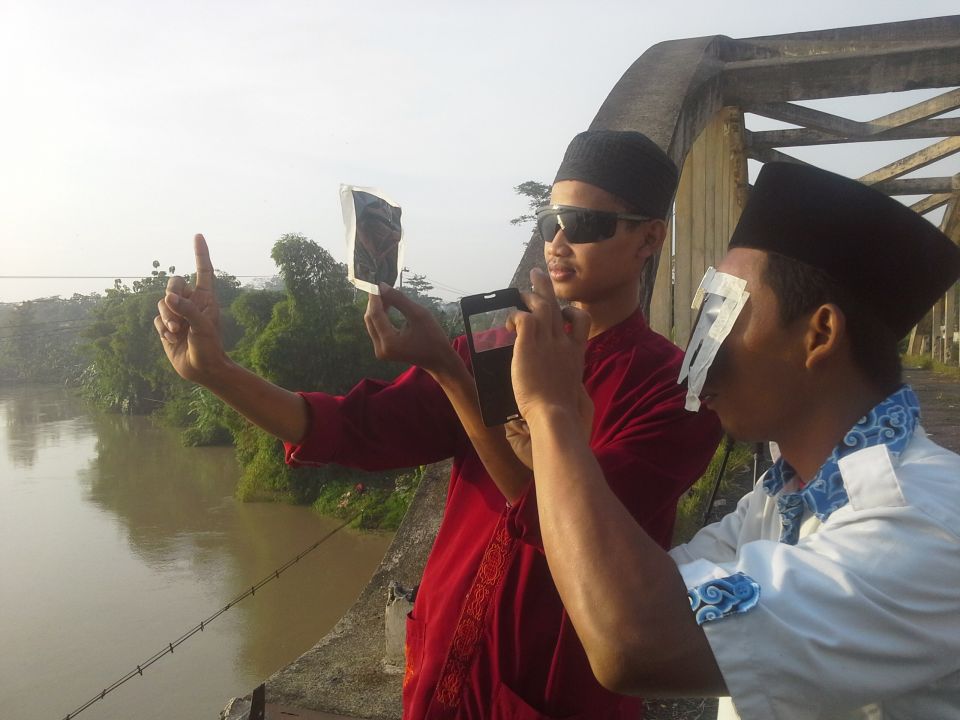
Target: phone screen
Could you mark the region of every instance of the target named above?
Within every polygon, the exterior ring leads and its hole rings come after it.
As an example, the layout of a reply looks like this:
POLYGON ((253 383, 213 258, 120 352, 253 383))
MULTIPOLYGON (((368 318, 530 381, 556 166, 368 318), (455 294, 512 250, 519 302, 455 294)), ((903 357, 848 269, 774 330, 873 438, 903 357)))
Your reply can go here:
POLYGON ((516 339, 516 334, 505 327, 506 321, 513 309, 499 309, 479 313, 469 316, 469 323, 475 352, 483 352, 513 345, 516 339))
POLYGON ((511 380, 510 371, 516 334, 506 328, 506 321, 515 309, 525 309, 518 291, 514 287, 502 290, 462 298, 461 304, 470 347, 471 359, 481 413, 484 422, 489 428, 519 417, 511 380))

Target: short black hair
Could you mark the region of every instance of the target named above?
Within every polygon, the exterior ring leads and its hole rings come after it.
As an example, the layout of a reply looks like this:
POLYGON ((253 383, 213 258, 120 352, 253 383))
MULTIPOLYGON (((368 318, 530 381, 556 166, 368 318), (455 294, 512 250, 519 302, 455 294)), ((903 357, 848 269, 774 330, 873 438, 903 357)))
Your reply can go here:
POLYGON ((766 252, 767 260, 763 273, 763 280, 772 290, 778 301, 781 324, 787 325, 824 304, 832 303, 838 306, 845 316, 853 363, 878 390, 893 392, 902 382, 902 368, 898 347, 900 338, 867 307, 823 270, 774 252, 766 252))

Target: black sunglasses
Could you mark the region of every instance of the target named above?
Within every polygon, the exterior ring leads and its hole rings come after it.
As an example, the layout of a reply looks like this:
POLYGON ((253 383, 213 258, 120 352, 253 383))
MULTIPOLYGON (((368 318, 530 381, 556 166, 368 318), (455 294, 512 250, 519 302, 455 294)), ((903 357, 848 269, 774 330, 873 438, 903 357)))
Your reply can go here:
POLYGON ((641 222, 649 221, 655 218, 634 214, 595 210, 566 205, 553 205, 539 208, 536 212, 537 228, 544 242, 551 243, 558 232, 562 229, 568 242, 577 244, 594 242, 614 237, 619 219, 641 222))

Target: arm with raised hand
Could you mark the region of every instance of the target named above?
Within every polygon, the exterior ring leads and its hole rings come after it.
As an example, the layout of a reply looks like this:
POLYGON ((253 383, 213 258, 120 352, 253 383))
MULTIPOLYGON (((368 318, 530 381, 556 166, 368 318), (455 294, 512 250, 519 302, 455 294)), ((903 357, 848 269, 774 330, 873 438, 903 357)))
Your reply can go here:
POLYGON ((536 481, 540 529, 547 560, 561 598, 599 681, 612 690, 650 696, 709 695, 726 694, 724 683, 703 630, 696 623, 687 598, 687 589, 674 562, 644 531, 610 489, 597 460, 584 439, 579 411, 584 349, 590 322, 577 308, 559 308, 548 276, 536 269, 531 274, 535 293, 523 296, 530 312, 516 312, 511 319, 517 332, 512 374, 517 402, 529 428, 536 481), (569 334, 564 327, 565 321, 572 325, 569 334))
POLYGON ((439 325, 429 311, 394 288, 381 284, 381 296, 370 295, 364 319, 378 359, 398 360, 418 366, 431 375, 444 391, 487 471, 507 500, 512 503, 520 496, 532 478, 532 472, 517 457, 506 438, 502 427, 487 428, 482 421, 473 377, 439 325), (391 306, 395 308, 405 317, 406 323, 399 329, 393 325, 386 313, 391 306))
POLYGON ((195 287, 190 287, 182 277, 170 278, 164 298, 158 302, 158 315, 153 320, 169 361, 180 376, 207 388, 259 427, 285 441, 294 443, 300 440, 308 430, 309 412, 306 403, 299 395, 275 385, 233 362, 225 353, 220 337, 219 310, 214 287, 214 271, 204 237, 198 233, 194 239, 197 273, 195 287))

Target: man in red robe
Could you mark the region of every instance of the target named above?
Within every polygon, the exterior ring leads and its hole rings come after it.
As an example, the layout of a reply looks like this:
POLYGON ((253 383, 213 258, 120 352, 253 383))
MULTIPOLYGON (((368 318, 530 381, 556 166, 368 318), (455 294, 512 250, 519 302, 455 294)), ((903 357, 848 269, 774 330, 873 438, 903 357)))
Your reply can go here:
MULTIPOLYGON (((381 285, 381 296, 371 296, 366 321, 378 357, 405 360, 414 366, 392 382, 365 380, 344 396, 287 392, 232 364, 217 347, 216 315, 206 245, 198 238, 198 288, 173 280, 155 323, 171 361, 183 377, 203 383, 260 426, 286 441, 288 462, 295 465, 335 463, 371 470, 419 465, 454 457, 444 516, 407 625, 407 665, 403 690, 404 718, 637 718, 642 702, 611 693, 599 685, 552 582, 540 540, 535 491, 522 427, 514 429, 512 448, 501 428, 487 429, 480 418, 464 337, 450 345, 428 313, 397 291, 381 285), (389 323, 387 305, 402 311, 408 323, 399 330, 389 323)), ((538 226, 545 241, 545 258, 556 293, 588 311, 592 320, 583 380, 594 409, 588 432, 591 447, 611 488, 647 532, 665 548, 671 540, 677 498, 702 474, 719 440, 719 426, 712 413, 686 413, 683 390, 675 383, 683 352, 648 328, 640 308, 641 270, 662 245, 678 171, 657 145, 638 132, 593 131, 579 134, 569 146, 553 187, 552 205, 538 212, 538 226)))

